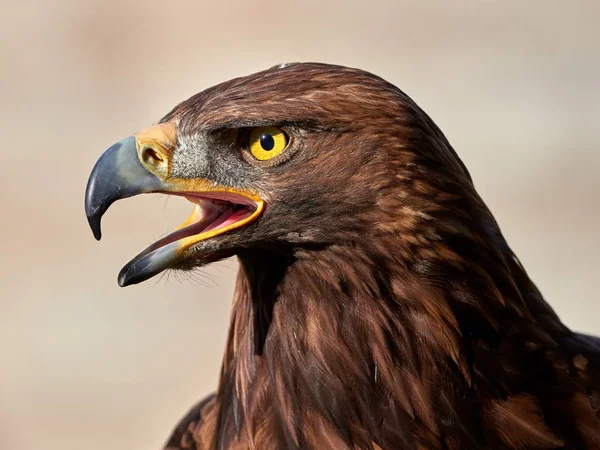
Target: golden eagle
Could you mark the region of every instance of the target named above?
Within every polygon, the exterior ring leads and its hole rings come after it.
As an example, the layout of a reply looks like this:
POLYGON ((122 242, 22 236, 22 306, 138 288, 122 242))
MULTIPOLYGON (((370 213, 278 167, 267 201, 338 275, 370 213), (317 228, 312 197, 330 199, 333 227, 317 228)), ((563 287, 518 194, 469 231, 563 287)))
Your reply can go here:
POLYGON ((194 204, 193 213, 177 230, 148 247, 123 268, 118 278, 121 286, 142 282, 166 269, 189 270, 235 254, 240 263, 228 338, 218 390, 191 410, 166 443, 169 449, 379 449, 600 449, 600 340, 570 331, 547 304, 507 244, 493 216, 475 190, 470 175, 438 127, 404 92, 380 78, 360 70, 317 63, 284 65, 217 85, 179 104, 155 126, 116 143, 101 156, 90 177, 86 194, 86 213, 95 236, 100 239, 100 219, 113 201, 142 193, 160 193, 183 196, 194 204))

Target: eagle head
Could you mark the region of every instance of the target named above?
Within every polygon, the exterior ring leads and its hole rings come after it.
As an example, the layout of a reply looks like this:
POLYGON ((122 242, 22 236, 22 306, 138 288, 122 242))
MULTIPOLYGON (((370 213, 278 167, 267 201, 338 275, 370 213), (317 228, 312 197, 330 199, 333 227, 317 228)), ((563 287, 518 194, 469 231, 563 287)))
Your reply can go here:
POLYGON ((378 235, 389 233, 406 234, 441 208, 435 205, 441 183, 465 184, 468 174, 437 127, 402 91, 380 78, 364 71, 325 64, 293 63, 232 80, 208 89, 180 103, 155 126, 128 137, 109 148, 96 163, 88 182, 85 207, 88 220, 96 238, 100 239, 100 218, 114 201, 143 193, 159 193, 182 196, 194 204, 193 212, 177 230, 151 245, 126 265, 119 274, 119 284, 123 286, 143 281, 168 268, 189 269, 233 255, 264 249, 273 249, 293 255, 306 248, 371 241, 376 245, 378 235))

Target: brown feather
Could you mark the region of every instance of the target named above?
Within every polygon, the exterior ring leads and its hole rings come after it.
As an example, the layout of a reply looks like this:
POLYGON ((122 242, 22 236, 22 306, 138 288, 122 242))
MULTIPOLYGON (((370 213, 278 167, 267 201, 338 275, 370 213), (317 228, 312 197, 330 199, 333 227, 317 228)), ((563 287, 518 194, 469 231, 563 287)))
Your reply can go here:
POLYGON ((261 124, 286 125, 295 132, 296 146, 286 163, 255 172, 246 181, 268 201, 262 217, 243 230, 244 241, 234 241, 240 264, 229 334, 218 391, 183 421, 168 443, 171 449, 504 449, 599 448, 600 344, 592 338, 578 336, 565 327, 544 300, 508 246, 494 218, 477 193, 466 168, 436 125, 406 94, 376 76, 358 70, 320 64, 296 64, 229 81, 183 102, 164 118, 178 123, 178 134, 189 141, 218 135, 219 129, 236 130, 261 124))
POLYGON ((548 428, 542 416, 541 411, 535 398, 527 394, 514 396, 509 396, 507 400, 498 400, 492 401, 484 415, 487 421, 486 425, 492 429, 510 448, 519 449, 543 449, 564 447, 564 442, 557 438, 548 428))

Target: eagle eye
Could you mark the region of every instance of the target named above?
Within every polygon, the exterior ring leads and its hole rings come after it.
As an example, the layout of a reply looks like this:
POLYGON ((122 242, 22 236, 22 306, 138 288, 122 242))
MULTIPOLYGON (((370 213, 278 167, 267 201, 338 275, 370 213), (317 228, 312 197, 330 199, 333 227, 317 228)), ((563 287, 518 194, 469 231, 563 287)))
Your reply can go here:
POLYGON ((258 160, 263 161, 271 159, 278 155, 287 147, 288 141, 288 137, 281 129, 270 126, 266 126, 264 127, 256 127, 251 130, 249 136, 248 146, 252 155, 258 160))

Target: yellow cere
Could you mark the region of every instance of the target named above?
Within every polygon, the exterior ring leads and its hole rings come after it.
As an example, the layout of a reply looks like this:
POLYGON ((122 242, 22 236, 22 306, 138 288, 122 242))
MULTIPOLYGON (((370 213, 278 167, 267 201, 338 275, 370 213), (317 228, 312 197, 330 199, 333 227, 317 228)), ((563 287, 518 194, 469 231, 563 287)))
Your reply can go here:
POLYGON ((287 147, 287 138, 283 131, 275 127, 265 126, 267 127, 257 127, 252 130, 249 137, 249 146, 251 154, 257 159, 263 161, 271 159, 281 153, 287 147))

